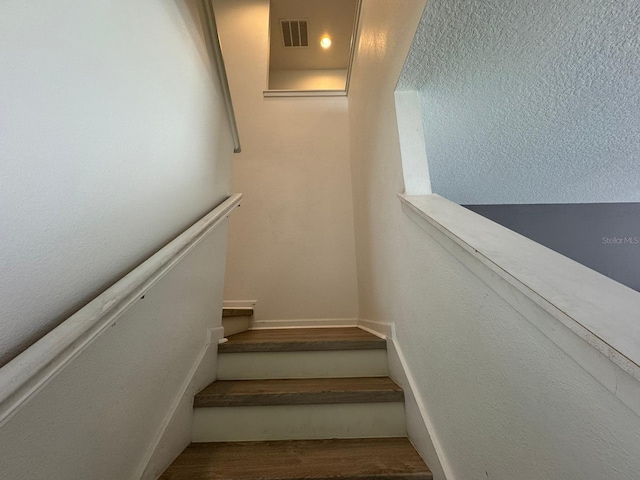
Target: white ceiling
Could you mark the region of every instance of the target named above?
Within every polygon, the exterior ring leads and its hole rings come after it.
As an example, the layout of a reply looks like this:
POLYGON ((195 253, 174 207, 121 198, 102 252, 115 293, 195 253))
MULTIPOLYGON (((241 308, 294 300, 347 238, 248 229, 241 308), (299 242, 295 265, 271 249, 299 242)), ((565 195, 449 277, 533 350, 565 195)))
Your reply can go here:
POLYGON ((270 69, 277 70, 338 69, 347 69, 349 64, 350 46, 355 18, 357 0, 270 0, 270 69), (309 47, 284 47, 280 25, 280 19, 308 19, 309 47), (320 38, 325 34, 330 35, 332 42, 331 48, 325 49, 319 46, 320 38))

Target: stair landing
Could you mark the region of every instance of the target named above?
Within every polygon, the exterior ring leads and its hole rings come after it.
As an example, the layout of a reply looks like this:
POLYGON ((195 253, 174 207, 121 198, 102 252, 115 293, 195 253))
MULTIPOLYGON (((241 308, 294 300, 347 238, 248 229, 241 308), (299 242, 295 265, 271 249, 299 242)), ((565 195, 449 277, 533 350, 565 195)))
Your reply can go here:
POLYGON ((190 445, 163 474, 160 480, 334 480, 431 480, 433 475, 406 438, 372 438, 368 439, 349 439, 216 443, 195 443, 190 445))

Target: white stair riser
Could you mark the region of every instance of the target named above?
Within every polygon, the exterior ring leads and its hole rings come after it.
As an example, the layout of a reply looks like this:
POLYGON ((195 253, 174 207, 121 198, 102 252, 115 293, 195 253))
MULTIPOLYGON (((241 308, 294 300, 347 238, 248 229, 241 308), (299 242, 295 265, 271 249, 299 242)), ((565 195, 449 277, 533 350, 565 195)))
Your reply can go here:
POLYGON ((351 377, 372 377, 388 375, 386 350, 373 350, 316 351, 296 352, 266 352, 224 353, 218 355, 218 367, 217 380, 265 379, 290 378, 328 378, 351 377))
POLYGON ((224 336, 227 337, 246 331, 251 327, 252 321, 252 316, 239 316, 235 317, 222 317, 222 324, 224 331, 224 336))
POLYGON ((194 424, 192 442, 247 441, 256 441, 306 439, 391 437, 406 436, 404 404, 399 402, 371 403, 267 406, 200 408, 195 409, 194 424))

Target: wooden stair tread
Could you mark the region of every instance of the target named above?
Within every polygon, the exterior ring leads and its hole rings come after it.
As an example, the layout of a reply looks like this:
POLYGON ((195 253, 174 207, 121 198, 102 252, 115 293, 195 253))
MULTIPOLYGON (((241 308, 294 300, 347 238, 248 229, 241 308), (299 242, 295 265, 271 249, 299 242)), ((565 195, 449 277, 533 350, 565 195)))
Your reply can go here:
POLYGON ((222 317, 228 317, 249 316, 253 316, 253 308, 249 307, 226 307, 228 308, 223 308, 222 317))
POLYGON ((256 406, 263 405, 297 405, 320 404, 354 403, 391 402, 404 402, 403 390, 388 377, 363 377, 361 378, 317 378, 222 381, 216 381, 195 396, 194 407, 256 406))
POLYGON ((294 351, 343 350, 378 349, 386 349, 386 341, 361 329, 354 327, 344 328, 306 328, 251 330, 230 336, 227 342, 219 345, 218 353, 294 351))
POLYGON ((372 438, 368 439, 348 439, 215 443, 195 443, 186 448, 160 478, 164 480, 369 480, 432 480, 432 473, 406 438, 372 438))

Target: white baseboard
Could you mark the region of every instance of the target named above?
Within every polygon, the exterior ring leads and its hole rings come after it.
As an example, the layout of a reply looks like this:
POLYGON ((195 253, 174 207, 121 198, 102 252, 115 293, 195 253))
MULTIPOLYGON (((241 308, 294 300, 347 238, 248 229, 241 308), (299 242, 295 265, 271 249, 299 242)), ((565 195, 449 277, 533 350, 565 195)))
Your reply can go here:
POLYGON ((156 479, 182 451, 191 442, 191 421, 184 421, 193 415, 193 397, 200 389, 204 387, 203 382, 207 384, 215 379, 215 364, 209 365, 211 359, 216 359, 218 341, 223 338, 223 329, 221 326, 208 329, 206 342, 194 362, 181 387, 177 393, 143 459, 135 477, 142 480, 151 479, 156 479), (208 372, 199 373, 206 365, 208 372))
MULTIPOLYGON (((389 375, 395 382, 403 388, 405 397, 405 411, 408 437, 418 452, 428 465, 434 476, 434 480, 454 480, 452 469, 447 461, 436 435, 425 404, 418 391, 415 380, 408 368, 402 351, 394 336, 387 338, 387 356, 389 375)), ((394 324, 389 324, 393 333, 394 329, 394 324)))
POLYGON ((252 325, 251 329, 265 329, 298 328, 320 328, 343 327, 356 327, 358 323, 358 318, 339 318, 337 319, 293 319, 271 320, 255 320, 252 325))
POLYGON ((368 332, 373 334, 381 338, 386 339, 395 337, 394 330, 394 324, 390 323, 377 322, 364 319, 359 319, 357 326, 368 332))

